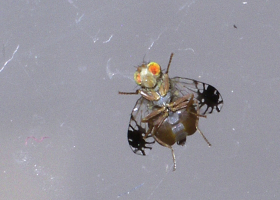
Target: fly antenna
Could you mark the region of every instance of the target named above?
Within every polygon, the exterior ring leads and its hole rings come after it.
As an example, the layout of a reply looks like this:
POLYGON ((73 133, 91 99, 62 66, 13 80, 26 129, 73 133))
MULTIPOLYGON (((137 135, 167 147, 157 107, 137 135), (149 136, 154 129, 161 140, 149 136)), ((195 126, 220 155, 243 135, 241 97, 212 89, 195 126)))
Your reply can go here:
POLYGON ((174 54, 172 53, 171 53, 169 61, 166 72, 167 75, 169 70, 169 69, 172 59, 172 58, 174 54))

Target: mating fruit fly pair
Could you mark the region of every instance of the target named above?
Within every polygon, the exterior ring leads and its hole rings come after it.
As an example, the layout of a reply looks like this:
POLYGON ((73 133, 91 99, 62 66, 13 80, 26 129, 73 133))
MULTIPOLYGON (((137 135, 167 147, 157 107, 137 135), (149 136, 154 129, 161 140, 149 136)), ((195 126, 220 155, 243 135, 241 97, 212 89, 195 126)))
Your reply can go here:
POLYGON ((137 101, 132 111, 128 129, 128 142, 133 152, 139 155, 147 155, 156 141, 163 146, 170 148, 172 152, 173 162, 173 170, 176 170, 176 161, 174 151, 172 147, 176 142, 179 145, 184 145, 186 141, 186 137, 193 134, 198 131, 210 147, 211 145, 198 127, 198 122, 200 117, 205 117, 215 111, 220 112, 223 102, 221 95, 216 88, 208 84, 191 79, 178 77, 169 78, 168 73, 173 55, 172 53, 165 73, 162 72, 160 65, 154 62, 144 63, 138 67, 134 75, 134 80, 141 88, 133 92, 119 92, 119 94, 140 94, 141 96, 137 101))

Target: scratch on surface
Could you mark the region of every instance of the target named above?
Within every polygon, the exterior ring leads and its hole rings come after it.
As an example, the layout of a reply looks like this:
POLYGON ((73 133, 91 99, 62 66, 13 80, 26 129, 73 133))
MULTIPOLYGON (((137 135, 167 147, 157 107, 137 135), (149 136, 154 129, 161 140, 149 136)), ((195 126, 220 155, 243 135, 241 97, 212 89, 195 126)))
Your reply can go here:
POLYGON ((154 193, 161 184, 165 178, 166 175, 165 175, 156 186, 151 193, 147 199, 149 200, 153 195, 154 193))
POLYGON ((74 3, 72 0, 68 0, 68 1, 74 8, 78 9, 78 8, 74 3))
POLYGON ((166 31, 166 29, 162 31, 154 41, 152 41, 152 43, 148 49, 150 50, 156 41, 159 40, 160 37, 163 33, 164 32, 166 31))
MULTIPOLYGON (((165 174, 158 183, 152 191, 147 199, 149 199, 147 200, 151 199, 154 193, 159 187, 163 182, 168 174, 172 171, 171 170, 173 171, 173 168, 168 168, 168 166, 166 166, 166 173, 165 174)), ((178 159, 180 157, 179 155, 178 159)))
POLYGON ((178 49, 180 52, 180 50, 189 51, 193 51, 191 52, 195 53, 194 49, 190 48, 187 48, 183 49, 178 49))
POLYGON ((112 79, 113 76, 116 75, 120 75, 125 78, 129 79, 134 82, 133 76, 132 78, 131 75, 128 71, 127 73, 125 72, 121 72, 117 69, 116 68, 113 61, 111 64, 111 59, 113 58, 109 58, 106 65, 106 72, 109 78, 112 79), (110 69, 113 68, 114 70, 114 71, 110 69))
MULTIPOLYGON (((78 18, 80 19, 75 19, 75 22, 78 23, 79 23, 84 16, 84 14, 83 14, 78 18)), ((78 15, 78 14, 77 13, 77 15, 78 15)))
POLYGON ((103 42, 104 43, 108 43, 111 39, 113 37, 113 33, 108 40, 103 42))
POLYGON ((11 58, 6 61, 0 70, 0 73, 3 71, 6 66, 13 58, 15 54, 19 48, 19 44, 13 53, 11 58))
POLYGON ((134 191, 135 190, 136 190, 143 186, 145 184, 143 183, 133 188, 129 191, 119 195, 116 197, 119 198, 123 196, 123 195, 127 195, 134 191))
POLYGON ((120 74, 118 70, 115 71, 117 72, 114 72, 110 69, 111 65, 110 64, 111 58, 109 58, 107 62, 106 71, 106 72, 110 79, 112 79, 113 76, 117 74, 120 74))
POLYGON ((190 8, 191 5, 195 3, 195 1, 193 0, 193 1, 189 3, 185 3, 184 5, 179 8, 179 11, 183 10, 187 5, 187 8, 190 8))
POLYGON ((90 36, 93 40, 94 43, 100 39, 96 36, 99 34, 100 30, 100 28, 94 37, 90 36))
MULTIPOLYGON (((192 5, 196 3, 196 2, 197 1, 193 0, 190 2, 189 1, 179 8, 177 13, 175 14, 179 14, 178 13, 185 9, 185 15, 189 14, 188 13, 188 11, 192 5)), ((183 24, 183 20, 181 20, 178 24, 176 29, 175 27, 176 32, 178 30, 181 24, 183 24)))
POLYGON ((97 37, 100 31, 100 28, 94 36, 93 36, 88 33, 88 32, 81 28, 79 29, 84 33, 90 38, 94 41, 92 42, 95 43, 100 39, 97 37))
POLYGON ((35 140, 35 141, 39 143, 43 141, 45 139, 50 137, 43 136, 45 137, 40 137, 42 138, 38 139, 33 136, 28 136, 30 137, 27 137, 25 141, 25 145, 27 145, 28 140, 31 138, 35 140))

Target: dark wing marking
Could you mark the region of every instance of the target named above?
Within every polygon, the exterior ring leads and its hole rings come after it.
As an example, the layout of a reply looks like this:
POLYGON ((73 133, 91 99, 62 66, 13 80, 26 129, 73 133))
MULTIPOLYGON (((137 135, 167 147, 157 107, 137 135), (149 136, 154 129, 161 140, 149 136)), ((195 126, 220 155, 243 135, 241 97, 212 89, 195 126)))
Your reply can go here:
POLYGON ((150 135, 144 139, 145 134, 148 130, 148 125, 147 123, 143 123, 141 122, 142 118, 149 114, 149 107, 148 107, 151 102, 148 101, 142 97, 137 100, 137 101, 132 111, 128 129, 128 133, 127 138, 128 136, 128 142, 133 152, 139 155, 147 155, 152 148, 152 146, 155 142, 154 138, 150 135))
POLYGON ((219 92, 216 88, 208 84, 191 79, 178 77, 173 77, 175 78, 171 78, 171 87, 172 93, 177 92, 177 91, 183 96, 187 94, 193 93, 196 100, 197 99, 198 100, 200 109, 200 114, 204 115, 206 114, 210 114, 214 111, 220 112, 222 108, 223 104, 223 100, 222 97, 219 92))

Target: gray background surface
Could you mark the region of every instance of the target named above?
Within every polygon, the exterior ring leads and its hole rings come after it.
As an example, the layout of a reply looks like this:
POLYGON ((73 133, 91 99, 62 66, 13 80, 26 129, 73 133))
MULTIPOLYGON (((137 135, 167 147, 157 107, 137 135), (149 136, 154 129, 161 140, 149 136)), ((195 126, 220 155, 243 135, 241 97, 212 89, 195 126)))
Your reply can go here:
POLYGON ((230 0, 222 1, 179 0, 149 1, 128 0, 100 1, 72 0, 54 1, 31 0, 9 1, 0 0, 0 41, 2 45, 0 53, 0 128, 1 132, 0 147, 0 199, 132 199, 255 199, 280 199, 279 118, 280 58, 280 2, 275 0, 235 1, 230 0), (213 146, 209 148, 201 136, 197 133, 187 139, 186 147, 174 146, 177 159, 177 170, 172 173, 172 161, 170 150, 157 144, 147 157, 139 156, 131 151, 127 141, 127 128, 131 111, 139 96, 118 95, 118 91, 135 91, 136 85, 133 80, 134 68, 144 60, 158 62, 165 69, 171 52, 175 53, 170 70, 170 77, 178 76, 191 78, 211 84, 219 90, 224 100, 224 106, 221 112, 200 120, 200 127, 213 146))

